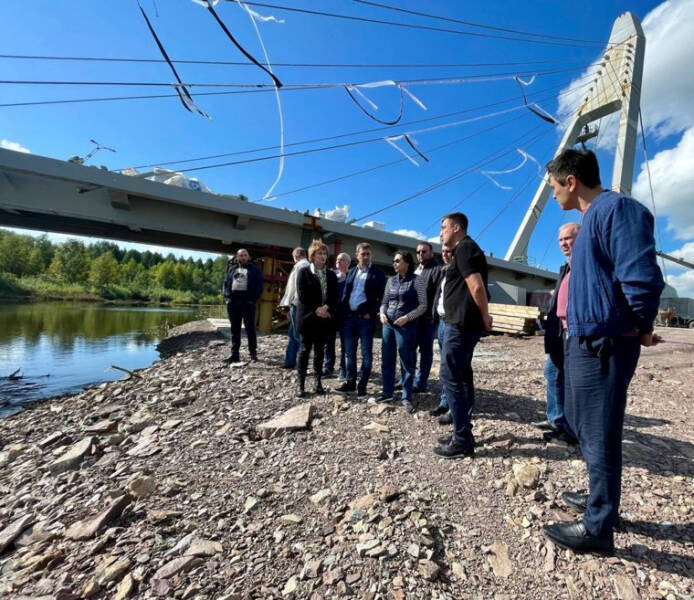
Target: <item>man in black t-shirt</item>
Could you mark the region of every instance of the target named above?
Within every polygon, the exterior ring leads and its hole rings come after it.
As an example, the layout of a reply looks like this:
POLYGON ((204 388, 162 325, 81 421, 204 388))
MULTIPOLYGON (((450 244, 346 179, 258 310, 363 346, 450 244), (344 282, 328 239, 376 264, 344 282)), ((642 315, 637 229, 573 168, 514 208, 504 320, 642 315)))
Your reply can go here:
POLYGON ((454 458, 474 455, 474 439, 472 433, 471 415, 474 402, 473 374, 471 364, 474 349, 483 332, 491 330, 492 319, 488 311, 488 295, 487 288, 488 268, 484 253, 467 234, 468 219, 463 213, 458 212, 445 215, 441 222, 441 243, 455 248, 452 261, 446 272, 446 281, 443 289, 445 321, 440 376, 449 405, 453 423, 453 435, 440 440, 441 444, 435 447, 434 453, 445 458, 454 458))

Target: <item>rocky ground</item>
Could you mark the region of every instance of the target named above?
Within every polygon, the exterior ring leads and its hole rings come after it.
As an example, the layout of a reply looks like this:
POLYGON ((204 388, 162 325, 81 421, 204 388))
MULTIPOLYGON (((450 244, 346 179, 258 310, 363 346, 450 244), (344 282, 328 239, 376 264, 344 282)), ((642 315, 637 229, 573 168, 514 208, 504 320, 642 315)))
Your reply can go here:
POLYGON ((694 435, 694 331, 664 330, 668 343, 644 352, 632 386, 625 429, 625 467, 618 549, 613 557, 580 556, 553 546, 541 534, 542 524, 575 518, 557 498, 562 490, 586 487, 585 468, 579 454, 564 445, 545 444, 530 423, 543 417, 542 338, 490 337, 479 343, 475 363, 478 392, 475 433, 479 445, 476 458, 452 461, 435 458, 431 451, 437 437, 446 433, 425 411, 436 404, 436 390, 420 397, 420 410, 413 418, 402 410, 332 393, 311 399, 293 415, 311 421, 308 429, 285 432, 260 425, 299 403, 293 396, 295 374, 280 369, 285 339, 276 335, 260 338, 261 363, 229 367, 222 364, 228 347, 205 334, 178 353, 124 380, 99 386, 71 397, 50 401, 0 422, 0 596, 7 598, 146 598, 158 596, 186 599, 299 598, 582 598, 694 598, 694 435))

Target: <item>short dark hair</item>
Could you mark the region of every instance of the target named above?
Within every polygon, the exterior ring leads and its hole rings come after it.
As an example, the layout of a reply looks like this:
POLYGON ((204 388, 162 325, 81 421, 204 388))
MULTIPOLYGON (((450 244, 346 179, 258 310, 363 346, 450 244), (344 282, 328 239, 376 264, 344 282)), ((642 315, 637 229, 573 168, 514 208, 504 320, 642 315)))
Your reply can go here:
POLYGON ((357 244, 356 249, 356 253, 363 249, 367 250, 371 250, 371 245, 367 242, 361 242, 357 244))
POLYGON ((417 245, 417 246, 422 245, 424 245, 428 247, 430 251, 434 252, 433 251, 433 246, 430 242, 426 241, 419 241, 417 245))
POLYGON ((451 220, 459 225, 463 231, 467 232, 468 226, 468 219, 464 213, 460 212, 455 212, 444 215, 441 220, 442 221, 447 219, 451 220))
POLYGON ((561 186, 566 185, 567 176, 571 175, 577 178, 581 183, 589 188, 595 188, 601 185, 599 166, 596 155, 590 150, 581 150, 567 149, 546 164, 547 173, 556 180, 561 186))
POLYGON ((414 273, 415 266, 414 263, 414 259, 411 253, 407 251, 402 250, 398 250, 392 255, 395 256, 400 255, 403 260, 408 264, 408 268, 407 273, 409 274, 414 273))

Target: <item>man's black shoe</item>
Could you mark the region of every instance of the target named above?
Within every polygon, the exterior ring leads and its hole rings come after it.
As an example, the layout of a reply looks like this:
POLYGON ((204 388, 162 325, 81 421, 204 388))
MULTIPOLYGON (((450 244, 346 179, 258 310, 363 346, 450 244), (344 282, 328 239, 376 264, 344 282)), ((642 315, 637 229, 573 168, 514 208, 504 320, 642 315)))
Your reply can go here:
POLYGON ((356 386, 355 382, 346 381, 336 388, 336 391, 341 392, 352 392, 356 390, 356 386))
POLYGON ((451 442, 453 437, 451 433, 449 435, 438 437, 437 441, 439 445, 447 445, 451 442))
POLYGON ((376 398, 376 402, 383 403, 392 402, 393 400, 393 394, 389 395, 385 393, 380 393, 376 398))
POLYGON ((408 401, 404 401, 403 404, 405 411, 409 414, 415 414, 416 412, 416 408, 414 404, 412 402, 408 401))
POLYGON ((366 385, 362 385, 360 383, 357 387, 357 396, 359 397, 363 397, 367 395, 367 392, 366 385))
POLYGON ((571 435, 563 429, 557 429, 559 430, 547 431, 542 435, 544 442, 552 442, 556 441, 563 442, 569 445, 578 445, 578 440, 571 435))
MULTIPOLYGON (((563 492, 561 496, 562 499, 567 506, 578 513, 585 513, 587 509, 588 494, 584 494, 575 492, 563 492)), ((619 531, 623 531, 622 520, 618 517, 613 529, 619 531)))
POLYGON ((431 417, 437 417, 442 415, 448 412, 448 408, 440 405, 428 411, 431 417))
POLYGON ((227 364, 236 363, 240 362, 240 357, 236 355, 232 355, 228 357, 223 361, 227 364))
POLYGON ((251 356, 250 361, 253 363, 257 363, 258 361, 258 360, 257 356, 253 355, 255 356, 251 356))
POLYGON ((450 412, 450 411, 445 414, 439 417, 438 422, 438 424, 444 426, 451 425, 453 422, 452 416, 450 412))
POLYGON ((589 533, 586 529, 583 521, 569 523, 560 523, 543 527, 543 532, 546 537, 559 546, 573 550, 577 552, 590 552, 609 553, 614 550, 613 534, 611 532, 602 536, 596 536, 589 533))
POLYGON ((413 388, 413 392, 416 393, 425 393, 427 392, 427 388, 425 387, 414 386, 413 388))
POLYGON ((564 492, 560 495, 563 502, 572 509, 580 513, 584 513, 587 508, 588 495, 574 492, 564 492))
POLYGON ((394 388, 395 391, 399 391, 403 389, 403 387, 402 383, 398 382, 399 383, 395 383, 394 388))
POLYGON ((474 457, 474 443, 461 443, 451 440, 448 444, 436 446, 434 449, 435 454, 443 458, 450 459, 468 457, 474 457))
POLYGON ((537 428, 544 431, 555 431, 556 429, 554 425, 547 420, 542 421, 538 422, 533 422, 532 425, 537 428))

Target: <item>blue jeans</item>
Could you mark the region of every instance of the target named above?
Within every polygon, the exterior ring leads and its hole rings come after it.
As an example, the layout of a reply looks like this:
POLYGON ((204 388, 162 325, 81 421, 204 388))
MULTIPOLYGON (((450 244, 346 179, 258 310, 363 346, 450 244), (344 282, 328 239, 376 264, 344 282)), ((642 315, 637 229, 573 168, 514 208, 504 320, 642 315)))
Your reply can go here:
POLYGON ((568 430, 564 414, 565 394, 564 356, 562 352, 547 354, 547 359, 545 364, 544 375, 546 382, 546 411, 547 421, 557 429, 562 430, 568 430))
POLYGON ((382 330, 382 368, 383 394, 392 397, 394 388, 396 361, 396 356, 399 356, 403 384, 402 402, 412 401, 415 363, 416 324, 410 324, 403 327, 395 327, 387 323, 382 330))
POLYGON ((284 361, 284 367, 293 368, 296 366, 297 354, 299 350, 301 342, 301 336, 296 331, 295 323, 296 321, 296 306, 291 304, 289 313, 290 321, 289 319, 288 338, 284 361))
MULTIPOLYGON (((433 343, 435 335, 435 326, 433 320, 429 319, 421 318, 417 320, 416 329, 416 342, 415 350, 419 349, 419 364, 414 381, 414 387, 424 391, 427 388, 429 375, 433 361, 433 343)), ((415 352, 415 362, 417 357, 415 352)))
POLYGON ((354 314, 349 314, 344 321, 344 332, 346 375, 347 382, 355 382, 357 377, 357 344, 361 344, 361 352, 362 362, 359 377, 359 386, 365 388, 371 373, 372 367, 372 355, 373 339, 375 327, 375 317, 367 318, 354 314))
POLYGON ((453 440, 460 443, 467 444, 473 444, 471 416, 475 399, 474 394, 473 373, 471 365, 474 349, 480 338, 480 332, 466 331, 454 324, 446 323, 444 327, 443 342, 443 351, 440 374, 453 421, 453 440))
MULTIPOLYGON (((441 364, 443 361, 443 339, 445 323, 442 319, 439 319, 437 330, 437 337, 441 360, 441 364)), ((440 406, 447 409, 449 407, 442 381, 440 376, 441 385, 440 406)))
POLYGON ((339 335, 340 343, 340 352, 339 375, 340 379, 346 379, 345 360, 345 347, 342 323, 340 322, 336 330, 332 330, 329 332, 329 336, 325 344, 325 348, 324 355, 325 357, 323 369, 326 372, 332 373, 334 370, 336 359, 336 354, 335 347, 337 334, 339 335))
POLYGON ((256 305, 252 302, 246 301, 235 301, 232 295, 232 300, 226 305, 228 316, 230 321, 231 335, 231 356, 236 359, 239 357, 240 348, 241 326, 242 320, 246 331, 249 353, 252 358, 257 356, 257 344, 255 318, 256 305))
POLYGON ((636 367, 640 353, 640 345, 638 336, 617 336, 596 338, 570 337, 565 340, 565 413, 569 425, 579 440, 581 451, 586 462, 589 479, 589 496, 583 521, 588 532, 594 535, 610 535, 617 520, 621 493, 622 457, 622 434, 628 387, 636 367))

